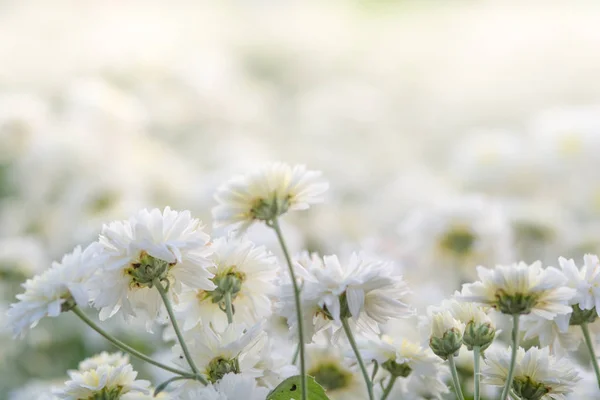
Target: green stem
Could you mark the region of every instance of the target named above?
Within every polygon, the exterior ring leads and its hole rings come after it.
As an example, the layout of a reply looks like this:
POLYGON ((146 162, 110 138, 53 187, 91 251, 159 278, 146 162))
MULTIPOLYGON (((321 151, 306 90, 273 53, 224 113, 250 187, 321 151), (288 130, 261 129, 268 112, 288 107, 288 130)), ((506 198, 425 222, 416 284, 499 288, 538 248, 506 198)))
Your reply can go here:
POLYGON ((225 294, 225 301, 228 324, 232 324, 233 322, 233 314, 232 301, 231 294, 228 290, 225 294))
POLYGON ((304 333, 302 311, 301 306, 300 291, 289 252, 282 234, 277 217, 268 222, 268 226, 274 229, 283 252, 287 263, 291 281, 293 287, 298 329, 300 367, 302 400, 308 400, 308 387, 306 371, 305 356, 305 350, 304 333))
POLYGON ((454 357, 455 356, 451 355, 448 358, 449 363, 453 382, 455 389, 456 397, 460 400, 464 400, 464 397, 460 383, 454 357))
POLYGON ((397 380, 397 377, 392 375, 386 387, 380 400, 386 400, 391 392, 392 389, 396 380, 397 380))
POLYGON ((473 346, 474 368, 474 374, 473 378, 474 380, 474 400, 480 400, 480 355, 481 351, 480 346, 473 346))
POLYGON ((357 345, 349 325, 347 318, 341 318, 342 326, 354 353, 356 357, 365 381, 367 387, 369 398, 370 400, 374 400, 373 390, 371 381, 367 370, 361 356, 357 345))
POLYGON ((500 399, 505 400, 509 393, 509 391, 512 386, 516 361, 517 352, 519 344, 519 314, 515 314, 513 317, 512 342, 511 360, 505 385, 502 392, 500 399))
POLYGON ((299 353, 299 349, 300 349, 299 345, 297 345, 292 360, 291 364, 294 365, 296 364, 298 357, 299 353))
POLYGON ((584 322, 580 325, 584 336, 586 345, 588 349, 599 387, 600 387, 600 369, 598 364, 598 360, 595 353, 594 348, 593 342, 589 333, 588 324, 584 322))
POLYGON ((157 279, 154 279, 153 284, 157 289, 162 299, 168 314, 176 335, 185 357, 190 367, 194 373, 198 378, 199 381, 206 385, 209 383, 199 374, 199 371, 194 362, 188 349, 175 317, 171 304, 164 287, 163 287, 161 282, 157 279))
POLYGON ((184 377, 195 379, 195 376, 189 373, 163 364, 138 351, 126 344, 122 342, 101 328, 93 321, 77 306, 75 306, 70 310, 75 314, 85 323, 91 328, 121 350, 131 355, 162 369, 184 377))

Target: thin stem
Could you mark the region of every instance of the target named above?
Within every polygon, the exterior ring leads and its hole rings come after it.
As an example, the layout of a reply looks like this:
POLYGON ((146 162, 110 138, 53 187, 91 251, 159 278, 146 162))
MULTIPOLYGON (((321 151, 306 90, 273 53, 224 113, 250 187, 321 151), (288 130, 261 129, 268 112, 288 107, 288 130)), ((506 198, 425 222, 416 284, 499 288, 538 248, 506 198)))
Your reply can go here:
POLYGON ((277 218, 273 218, 268 224, 275 232, 286 259, 291 280, 294 292, 294 296, 298 329, 300 367, 302 400, 308 400, 308 389, 305 359, 305 350, 304 333, 302 311, 301 307, 300 292, 296 278, 292 262, 277 218))
POLYGON ((228 324, 232 324, 233 322, 233 314, 232 301, 231 294, 228 290, 225 294, 225 301, 228 324))
POLYGON ((455 356, 451 355, 448 358, 449 363, 453 382, 455 389, 456 397, 460 400, 464 400, 464 397, 460 383, 454 357, 455 356))
POLYGON ((512 386, 513 379, 517 353, 519 342, 519 334, 518 336, 519 328, 519 314, 515 314, 513 317, 512 343, 511 359, 507 377, 506 382, 501 395, 500 399, 505 400, 509 394, 509 390, 512 386))
POLYGON ((344 331, 346 335, 354 353, 356 357, 365 381, 367 387, 369 398, 370 400, 374 400, 372 384, 367 370, 361 356, 357 345, 349 325, 347 318, 342 318, 341 320, 344 331))
POLYGON ((473 378, 474 380, 474 400, 480 400, 480 355, 481 351, 480 346, 473 346, 474 368, 474 374, 473 378))
POLYGON ((291 364, 294 365, 296 364, 298 358, 300 346, 298 345, 297 345, 293 356, 291 364))
POLYGON ((131 355, 162 369, 184 377, 195 379, 194 375, 189 373, 163 364, 138 351, 126 344, 122 342, 101 328, 93 321, 77 306, 75 306, 70 310, 75 314, 85 323, 91 328, 121 350, 130 354, 131 355))
POLYGON ((386 387, 380 400, 386 400, 391 392, 392 389, 396 380, 397 380, 397 377, 392 375, 386 387))
POLYGON ((190 367, 194 373, 198 378, 199 381, 206 385, 209 383, 199 374, 198 369, 195 364, 188 349, 178 325, 172 308, 171 303, 164 288, 161 283, 158 279, 154 279, 153 284, 157 289, 162 299, 168 314, 176 335, 185 357, 190 367))
POLYGON ((586 345, 588 349, 599 387, 600 387, 600 369, 598 364, 598 360, 595 353, 593 343, 589 331, 587 323, 581 323, 581 328, 584 336, 586 345))

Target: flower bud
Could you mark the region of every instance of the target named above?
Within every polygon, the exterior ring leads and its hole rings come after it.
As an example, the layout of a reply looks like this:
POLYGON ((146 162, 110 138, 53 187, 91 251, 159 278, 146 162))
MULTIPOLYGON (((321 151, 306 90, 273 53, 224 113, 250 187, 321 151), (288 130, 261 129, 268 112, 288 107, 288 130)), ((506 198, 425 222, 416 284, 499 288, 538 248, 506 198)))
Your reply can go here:
POLYGON ((412 369, 408 363, 398 363, 394 360, 390 359, 385 362, 381 365, 383 369, 389 372, 392 376, 397 377, 407 377, 412 373, 412 369))
POLYGON ((490 346, 494 339, 496 331, 494 326, 490 323, 479 323, 475 321, 471 321, 466 325, 463 336, 463 341, 469 350, 472 350, 476 346, 480 347, 481 351, 485 350, 490 346))
POLYGON ((457 355, 462 345, 462 335, 460 331, 454 328, 445 332, 441 338, 432 336, 430 339, 430 347, 435 354, 441 358, 445 360, 449 357, 453 355, 457 355))

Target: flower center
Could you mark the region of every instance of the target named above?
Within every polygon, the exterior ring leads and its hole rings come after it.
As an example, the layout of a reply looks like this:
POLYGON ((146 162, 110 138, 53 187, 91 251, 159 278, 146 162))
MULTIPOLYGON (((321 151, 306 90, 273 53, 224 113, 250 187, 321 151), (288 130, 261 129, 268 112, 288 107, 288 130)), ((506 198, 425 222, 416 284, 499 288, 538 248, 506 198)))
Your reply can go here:
POLYGON ((527 294, 519 293, 509 294, 502 289, 497 289, 495 296, 497 301, 494 307, 503 313, 512 315, 521 314, 529 314, 531 310, 537 303, 537 296, 533 294, 527 294))
POLYGON ((326 362, 328 363, 321 364, 308 371, 308 375, 313 376, 317 382, 327 391, 333 391, 347 387, 352 382, 352 373, 341 368, 338 364, 331 362, 326 362))
POLYGON ((443 236, 440 242, 440 247, 445 250, 460 256, 467 256, 471 251, 476 239, 472 232, 467 227, 455 227, 443 236))
POLYGON ((412 371, 412 369, 408 363, 403 363, 399 364, 394 360, 390 359, 383 363, 381 367, 389 372, 395 377, 408 377, 412 371))
POLYGON ((550 392, 550 389, 546 387, 543 383, 538 383, 534 381, 529 377, 515 377, 513 381, 513 390, 517 393, 518 397, 524 400, 539 400, 545 395, 550 392))
POLYGON ((142 251, 137 262, 132 263, 125 271, 126 274, 130 275, 131 279, 131 285, 138 287, 152 287, 153 281, 156 279, 161 280, 166 279, 169 269, 173 267, 176 263, 171 263, 151 256, 144 251, 142 251))
POLYGON ((232 373, 239 374, 240 372, 239 362, 237 358, 231 359, 224 358, 219 356, 211 360, 208 365, 207 370, 207 377, 210 382, 214 383, 222 379, 225 374, 232 373))

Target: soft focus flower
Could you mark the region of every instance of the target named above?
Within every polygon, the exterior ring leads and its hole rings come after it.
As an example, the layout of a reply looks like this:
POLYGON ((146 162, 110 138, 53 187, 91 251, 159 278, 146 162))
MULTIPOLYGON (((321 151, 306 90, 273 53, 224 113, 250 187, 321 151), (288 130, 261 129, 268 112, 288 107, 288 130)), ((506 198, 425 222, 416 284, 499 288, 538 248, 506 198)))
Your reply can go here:
POLYGON ((573 306, 573 312, 571 316, 571 324, 579 324, 582 322, 594 322, 598 315, 598 310, 600 310, 600 262, 597 256, 589 254, 584 255, 584 264, 580 270, 572 259, 559 258, 559 263, 567 279, 566 285, 572 288, 576 291, 575 296, 570 299, 568 304, 573 306))
POLYGON ((136 380, 137 374, 130 364, 118 365, 120 366, 106 365, 101 365, 96 368, 84 371, 69 371, 70 380, 66 382, 64 388, 55 392, 59 399, 77 400, 95 398, 99 398, 113 400, 119 399, 121 395, 131 392, 148 392, 150 382, 142 380, 136 380))
POLYGON ((269 221, 285 213, 289 210, 300 210, 307 209, 312 204, 323 202, 322 194, 328 189, 328 183, 321 181, 321 171, 308 171, 304 165, 297 165, 293 167, 283 163, 272 163, 246 175, 234 177, 217 191, 215 197, 219 205, 212 209, 216 227, 230 225, 235 229, 243 232, 256 220, 269 221))
POLYGON ((80 362, 78 368, 79 371, 85 371, 95 369, 103 365, 107 365, 116 367, 124 365, 129 363, 129 355, 120 352, 110 353, 104 351, 92 357, 86 359, 80 362))
POLYGON ((551 319, 558 314, 571 311, 565 303, 575 295, 575 290, 564 286, 567 280, 564 274, 555 268, 550 267, 543 270, 539 261, 529 265, 521 263, 504 266, 500 265, 493 269, 488 269, 481 267, 477 269, 480 281, 464 285, 461 293, 457 298, 464 301, 469 301, 492 307, 506 314, 533 314, 544 318, 551 319))
MULTIPOLYGON (((365 255, 353 253, 348 260, 340 262, 337 256, 314 257, 310 260, 303 260, 295 265, 299 276, 302 280, 302 301, 307 330, 306 341, 310 342, 313 334, 327 325, 327 320, 339 323, 343 319, 352 319, 356 326, 364 330, 379 333, 379 326, 392 318, 400 318, 413 315, 413 311, 406 302, 406 297, 410 292, 402 277, 396 274, 391 263, 367 259, 365 255)), ((287 284, 282 287, 283 314, 287 316, 293 328, 296 324, 292 284, 287 284)))
MULTIPOLYGON (((518 348, 512 390, 521 398, 525 400, 555 400, 564 399, 566 394, 570 393, 579 380, 578 373, 566 359, 559 359, 549 354, 548 348, 533 347, 526 351, 522 348, 518 348)), ((511 350, 494 348, 486 352, 485 365, 482 371, 483 383, 496 386, 504 386, 508 373, 511 356, 511 350)))
POLYGON ((242 374, 231 373, 227 373, 217 383, 209 385, 205 387, 191 389, 180 395, 182 400, 238 400, 242 399, 247 400, 264 400, 270 391, 266 388, 262 387, 258 387, 254 378, 246 376, 242 374))
POLYGON ((270 316, 272 312, 271 296, 275 293, 274 281, 277 275, 278 267, 276 260, 264 247, 257 247, 250 241, 246 239, 237 239, 231 237, 215 239, 212 245, 214 252, 211 259, 214 264, 206 269, 215 276, 211 280, 216 286, 215 290, 193 289, 187 289, 180 297, 179 314, 184 321, 184 329, 191 329, 199 323, 212 324, 219 332, 227 328, 227 316, 225 312, 225 293, 230 291, 235 322, 250 326, 270 316))
POLYGON ((94 306, 100 309, 100 320, 110 317, 121 309, 125 317, 135 316, 137 311, 144 311, 151 320, 157 317, 162 304, 159 292, 153 286, 155 281, 160 281, 163 285, 167 282, 170 296, 182 292, 183 286, 207 290, 215 290, 215 285, 211 280, 213 274, 206 269, 212 263, 207 257, 212 253, 208 246, 209 236, 203 231, 199 220, 193 219, 188 211, 178 212, 166 207, 162 212, 157 209, 140 211, 129 220, 113 222, 103 227, 99 242, 102 247, 102 254, 107 257, 106 265, 90 280, 94 295, 94 306))
POLYGON ((9 322, 15 336, 22 336, 28 328, 34 328, 43 317, 56 317, 62 312, 67 311, 76 305, 84 307, 88 305, 89 295, 87 286, 89 277, 104 260, 103 256, 98 256, 97 251, 98 245, 94 243, 82 250, 78 245, 71 253, 65 255, 60 262, 54 262, 50 268, 24 283, 25 292, 16 296, 19 302, 12 304, 8 312, 9 322))

